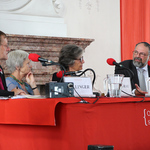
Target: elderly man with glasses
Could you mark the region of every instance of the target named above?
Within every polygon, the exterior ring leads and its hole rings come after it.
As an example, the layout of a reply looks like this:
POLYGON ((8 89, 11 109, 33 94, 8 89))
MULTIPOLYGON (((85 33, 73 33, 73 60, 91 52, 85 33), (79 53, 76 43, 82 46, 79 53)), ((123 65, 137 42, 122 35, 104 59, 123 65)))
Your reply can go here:
POLYGON ((120 64, 129 69, 133 72, 134 76, 126 69, 120 67, 116 67, 115 70, 115 74, 124 74, 125 77, 130 77, 131 81, 132 90, 133 90, 132 92, 136 94, 134 95, 145 95, 147 92, 146 81, 150 76, 150 65, 149 67, 148 62, 150 58, 150 44, 146 42, 139 42, 141 43, 137 43, 133 52, 133 60, 126 60, 120 63, 120 64))
POLYGON ((10 49, 8 45, 8 42, 6 34, 4 32, 0 31, 0 96, 8 96, 21 95, 19 94, 24 95, 24 91, 21 90, 16 88, 11 91, 7 91, 7 87, 6 85, 4 72, 1 66, 1 60, 6 60, 8 59, 8 55, 7 57, 9 50, 10 52, 10 49))

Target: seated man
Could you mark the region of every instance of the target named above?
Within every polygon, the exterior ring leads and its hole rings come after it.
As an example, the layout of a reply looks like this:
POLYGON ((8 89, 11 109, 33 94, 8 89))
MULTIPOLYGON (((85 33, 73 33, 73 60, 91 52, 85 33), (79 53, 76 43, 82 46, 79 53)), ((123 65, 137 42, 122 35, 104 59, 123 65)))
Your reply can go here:
POLYGON ((118 65, 115 69, 115 74, 124 74, 125 77, 130 77, 131 81, 131 83, 132 89, 134 94, 135 92, 135 95, 145 95, 147 93, 146 82, 147 79, 150 75, 150 66, 148 66, 148 62, 150 57, 150 44, 146 42, 139 42, 141 43, 137 43, 133 52, 133 60, 126 60, 120 63, 120 64, 129 69, 134 73, 134 76, 127 70, 121 67, 118 67, 118 65))

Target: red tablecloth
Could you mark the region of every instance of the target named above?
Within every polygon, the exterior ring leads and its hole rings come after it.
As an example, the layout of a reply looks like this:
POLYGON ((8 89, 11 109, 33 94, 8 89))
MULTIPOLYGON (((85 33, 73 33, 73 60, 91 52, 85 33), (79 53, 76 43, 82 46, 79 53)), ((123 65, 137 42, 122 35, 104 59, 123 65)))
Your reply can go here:
POLYGON ((54 99, 16 99, 0 100, 0 124, 14 124, 33 125, 56 125, 55 122, 55 108, 57 104, 61 102, 66 103, 75 103, 79 101, 79 100, 75 98, 74 99, 66 98, 62 98, 58 99, 52 98, 54 99))
POLYGON ((78 103, 80 99, 74 98, 61 98, 57 99, 53 98, 54 99, 18 99, 0 100, 0 150, 51 150, 87 150, 87 146, 96 144, 109 145, 114 145, 114 150, 136 150, 140 149, 149 150, 150 148, 150 141, 149 143, 150 135, 150 98, 145 98, 144 102, 140 102, 144 99, 142 98, 100 98, 95 104, 91 104, 97 99, 95 98, 86 98, 84 99, 90 103, 88 104, 82 103, 78 103))

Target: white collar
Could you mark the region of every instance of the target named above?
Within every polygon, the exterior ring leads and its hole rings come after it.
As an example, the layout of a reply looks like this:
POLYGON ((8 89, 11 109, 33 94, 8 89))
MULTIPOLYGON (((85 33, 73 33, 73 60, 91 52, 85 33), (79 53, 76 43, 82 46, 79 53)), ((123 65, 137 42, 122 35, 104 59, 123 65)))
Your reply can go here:
POLYGON ((137 70, 142 69, 145 71, 148 71, 148 66, 147 68, 148 65, 147 64, 142 68, 136 67, 137 70))

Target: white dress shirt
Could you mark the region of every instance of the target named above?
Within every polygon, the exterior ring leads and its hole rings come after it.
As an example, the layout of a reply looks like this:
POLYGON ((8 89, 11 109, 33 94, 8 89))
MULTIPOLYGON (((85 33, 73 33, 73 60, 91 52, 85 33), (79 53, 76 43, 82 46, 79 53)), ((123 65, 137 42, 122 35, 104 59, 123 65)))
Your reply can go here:
MULTIPOLYGON (((143 73, 145 77, 146 88, 147 90, 147 81, 149 77, 148 69, 148 65, 146 64, 147 65, 142 68, 144 71, 143 73)), ((139 76, 140 73, 139 68, 140 67, 136 67, 138 76, 139 76)), ((137 89, 133 89, 132 93, 135 94, 135 90, 137 89)))

